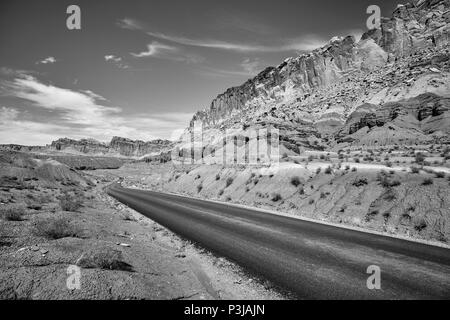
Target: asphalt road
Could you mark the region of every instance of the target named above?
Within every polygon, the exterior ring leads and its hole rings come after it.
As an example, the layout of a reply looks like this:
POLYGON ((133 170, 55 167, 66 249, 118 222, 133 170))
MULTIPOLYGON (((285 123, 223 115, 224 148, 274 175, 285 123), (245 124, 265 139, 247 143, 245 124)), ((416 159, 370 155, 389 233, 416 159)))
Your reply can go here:
POLYGON ((443 248, 311 222, 223 204, 156 192, 123 188, 116 183, 107 190, 109 194, 118 200, 183 237, 198 243, 219 255, 225 256, 250 271, 271 281, 300 299, 450 299, 450 250, 443 248), (367 274, 367 268, 372 265, 379 266, 381 289, 368 289, 367 280, 373 273, 367 274))

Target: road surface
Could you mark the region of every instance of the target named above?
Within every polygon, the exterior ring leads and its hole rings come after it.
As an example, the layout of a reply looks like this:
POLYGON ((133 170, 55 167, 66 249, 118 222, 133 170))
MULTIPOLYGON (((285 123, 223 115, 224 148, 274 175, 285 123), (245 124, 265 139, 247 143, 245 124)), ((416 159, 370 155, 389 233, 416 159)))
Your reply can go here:
POLYGON ((295 295, 298 299, 450 299, 450 249, 443 248, 352 230, 302 220, 229 205, 157 192, 123 188, 117 183, 108 188, 107 192, 116 199, 185 238, 196 242, 219 255, 224 256, 295 295), (377 268, 379 268, 380 289, 369 289, 367 283, 372 287, 377 284, 377 268), (367 272, 369 266, 374 266, 367 272))

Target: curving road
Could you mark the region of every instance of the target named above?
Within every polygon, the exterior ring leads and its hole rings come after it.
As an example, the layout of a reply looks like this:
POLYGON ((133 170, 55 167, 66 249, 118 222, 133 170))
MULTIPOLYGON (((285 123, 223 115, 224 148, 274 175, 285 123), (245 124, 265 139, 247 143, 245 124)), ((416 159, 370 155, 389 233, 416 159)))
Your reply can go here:
POLYGON ((183 237, 196 242, 220 255, 224 256, 291 292, 299 299, 450 299, 450 249, 443 248, 306 221, 228 205, 157 192, 123 188, 117 183, 107 189, 108 194, 125 204, 183 237), (370 265, 377 265, 381 271, 380 279, 381 289, 367 289, 367 280, 370 274, 365 273, 370 265))

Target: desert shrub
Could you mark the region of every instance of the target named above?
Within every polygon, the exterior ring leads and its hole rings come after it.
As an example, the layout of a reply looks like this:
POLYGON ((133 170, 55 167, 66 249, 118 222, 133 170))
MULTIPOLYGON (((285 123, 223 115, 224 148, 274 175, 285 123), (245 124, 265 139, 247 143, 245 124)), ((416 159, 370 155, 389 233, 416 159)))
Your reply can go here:
POLYGON ((315 199, 310 199, 309 202, 310 206, 312 203, 313 205, 315 201, 313 200, 315 199))
POLYGON ((420 232, 421 231, 427 227, 427 223, 425 219, 424 218, 421 218, 417 219, 414 223, 414 229, 420 232))
POLYGON ((133 271, 133 267, 129 264, 124 261, 121 251, 111 248, 105 247, 99 249, 93 250, 83 255, 78 261, 77 265, 84 268, 98 268, 103 269, 112 270, 133 271))
POLYGON ((197 191, 198 193, 202 191, 201 190, 203 189, 202 183, 200 183, 197 187, 197 191))
POLYGON ((416 153, 415 156, 415 162, 419 164, 423 164, 425 160, 425 156, 422 153, 418 152, 420 153, 416 153))
POLYGON ((392 162, 388 161, 386 161, 385 164, 385 166, 390 167, 392 167, 392 162))
POLYGON ((445 178, 445 173, 443 172, 435 172, 436 179, 437 178, 445 178))
POLYGON ((297 176, 293 176, 295 177, 291 177, 290 182, 294 187, 298 187, 301 183, 301 181, 299 177, 297 176))
POLYGON ((321 169, 319 166, 316 171, 316 174, 320 174, 321 170, 321 169))
POLYGON ((378 215, 379 211, 377 210, 372 210, 368 212, 365 217, 366 222, 367 222, 371 220, 377 215, 378 215))
POLYGON ((215 178, 216 182, 218 180, 220 180, 220 175, 218 174, 216 174, 215 178))
POLYGON ((299 190, 299 194, 302 195, 305 193, 304 188, 300 188, 299 190))
POLYGON ((282 154, 282 159, 287 159, 288 158, 288 154, 286 152, 282 154))
POLYGON ((233 178, 229 177, 228 179, 227 177, 226 183, 226 187, 229 187, 233 182, 234 181, 233 178))
POLYGON ((391 215, 390 212, 387 211, 383 213, 383 216, 386 220, 390 218, 391 215))
POLYGON ((73 194, 73 195, 68 192, 64 192, 60 198, 59 197, 60 206, 63 211, 77 211, 83 204, 83 199, 81 195, 79 194, 73 194))
POLYGON ((247 192, 251 191, 250 190, 249 187, 246 187, 245 190, 247 192))
POLYGON ((332 174, 333 172, 330 166, 328 166, 325 170, 325 172, 324 170, 325 174, 332 174))
POLYGON ((136 221, 135 217, 130 213, 128 212, 123 212, 121 216, 123 220, 128 221, 136 221))
POLYGON ((353 186, 360 187, 368 184, 367 178, 359 178, 355 180, 352 184, 353 186))
POLYGON ((200 174, 197 174, 195 178, 195 180, 200 179, 201 178, 200 174))
POLYGON ((358 171, 357 170, 356 166, 355 168, 354 166, 351 171, 354 172, 358 171))
POLYGON ((282 200, 282 196, 278 193, 274 193, 272 196, 271 200, 274 202, 276 202, 282 200))
POLYGON ((413 166, 415 167, 412 167, 410 168, 412 173, 416 174, 420 173, 420 168, 413 166))
POLYGON ((22 221, 25 214, 25 210, 24 207, 20 206, 15 206, 6 208, 1 207, 0 210, 0 216, 3 220, 10 221, 22 221))
POLYGON ((429 185, 433 184, 433 179, 431 178, 425 178, 422 183, 422 185, 429 185))
POLYGON ((34 233, 39 236, 43 236, 49 239, 58 239, 68 237, 78 237, 79 230, 69 223, 67 219, 63 218, 56 218, 52 217, 52 218, 43 219, 36 222, 34 228, 34 233))
POLYGON ((322 199, 326 198, 327 194, 326 193, 322 191, 320 194, 320 198, 322 199))
POLYGON ((226 202, 227 200, 228 202, 232 200, 230 196, 227 196, 226 198, 226 202))
POLYGON ((391 187, 387 187, 383 195, 383 199, 387 201, 393 201, 396 197, 395 192, 391 187))
POLYGON ((346 171, 350 170, 350 166, 348 165, 346 165, 345 168, 346 171))
POLYGON ((325 158, 325 155, 321 154, 319 158, 322 160, 326 159, 325 158))
POLYGON ((359 163, 360 163, 360 159, 358 158, 354 158, 354 162, 359 163))
POLYGON ((219 196, 223 195, 224 191, 222 188, 218 193, 219 196))

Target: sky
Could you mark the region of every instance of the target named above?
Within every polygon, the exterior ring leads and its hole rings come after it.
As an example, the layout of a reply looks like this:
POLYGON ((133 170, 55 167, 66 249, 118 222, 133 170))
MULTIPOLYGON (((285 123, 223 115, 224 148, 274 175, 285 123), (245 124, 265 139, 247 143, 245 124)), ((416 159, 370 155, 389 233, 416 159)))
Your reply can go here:
POLYGON ((358 37, 366 31, 367 7, 373 4, 380 5, 382 16, 390 16, 398 1, 348 0, 276 0, 229 0, 225 1, 205 0, 154 1, 150 0, 89 1, 41 0, 34 1, 12 0, 0 0, 0 142, 28 145, 45 145, 60 137, 91 138, 105 142, 116 136, 145 140, 160 138, 175 139, 188 124, 194 112, 207 108, 215 97, 230 87, 239 85, 269 66, 276 66, 289 57, 296 56, 322 46, 333 37, 351 35, 358 37), (68 30, 66 22, 70 15, 66 11, 70 5, 78 5, 81 11, 81 30, 68 30))

